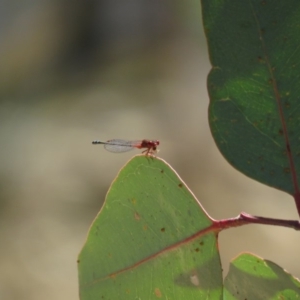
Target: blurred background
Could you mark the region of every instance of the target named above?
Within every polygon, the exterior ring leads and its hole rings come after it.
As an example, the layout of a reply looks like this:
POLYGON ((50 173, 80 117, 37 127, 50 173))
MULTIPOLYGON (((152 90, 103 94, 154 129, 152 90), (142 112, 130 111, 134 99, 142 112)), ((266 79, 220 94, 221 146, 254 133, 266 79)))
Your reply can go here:
MULTIPOLYGON (((264 216, 297 219, 296 209, 290 196, 249 179, 232 168, 219 153, 210 134, 207 117, 208 98, 206 86, 206 78, 210 68, 205 37, 203 32, 199 0, 91 0, 87 1, 45 0, 2 0, 0 14, 0 135, 1 142, 0 180, 0 299, 60 300, 78 299, 77 256, 83 246, 89 227, 100 208, 110 184, 121 168, 135 153, 113 154, 91 144, 93 139, 159 139, 161 143, 159 156, 171 164, 195 194, 212 217, 218 219, 237 216, 241 211, 264 216)), ((294 230, 267 226, 249 225, 220 233, 220 249, 225 275, 231 258, 243 251, 252 252, 277 263, 300 278, 300 265, 294 261, 300 252, 300 236, 294 230)))

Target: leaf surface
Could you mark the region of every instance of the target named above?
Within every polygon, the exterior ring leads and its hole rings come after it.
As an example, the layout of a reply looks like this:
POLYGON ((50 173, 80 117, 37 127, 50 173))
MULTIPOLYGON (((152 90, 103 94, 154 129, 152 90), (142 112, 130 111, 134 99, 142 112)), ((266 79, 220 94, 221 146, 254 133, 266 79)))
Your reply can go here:
POLYGON ((265 300, 300 299, 300 284, 299 280, 293 277, 280 267, 271 261, 265 260, 251 254, 242 254, 235 259, 231 263, 229 272, 225 279, 224 299, 229 300, 265 300))
MULTIPOLYGON (((275 0, 232 0, 228 1, 212 0, 202 0, 202 4, 204 25, 209 47, 209 51, 212 68, 208 78, 208 86, 210 98, 209 119, 211 130, 218 147, 226 159, 236 168, 245 174, 263 183, 285 191, 299 198, 300 166, 300 18, 300 1, 296 0, 279 1, 275 0)), ((300 204, 298 208, 300 214, 300 204)))
POLYGON ((122 169, 113 183, 107 195, 104 205, 95 220, 89 232, 87 240, 79 256, 78 264, 79 274, 80 294, 81 300, 116 299, 179 299, 222 299, 222 273, 217 243, 217 234, 214 230, 210 230, 213 222, 204 211, 199 203, 172 168, 160 159, 141 156, 136 156, 122 169))

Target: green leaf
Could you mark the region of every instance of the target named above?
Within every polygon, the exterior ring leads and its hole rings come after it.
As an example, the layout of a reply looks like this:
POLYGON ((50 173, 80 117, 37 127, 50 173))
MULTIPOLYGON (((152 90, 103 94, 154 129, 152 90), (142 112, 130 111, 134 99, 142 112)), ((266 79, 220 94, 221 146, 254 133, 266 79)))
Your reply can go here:
POLYGON ((222 274, 217 243, 217 232, 210 230, 213 223, 194 196, 171 167, 160 159, 143 156, 137 156, 132 159, 120 172, 108 192, 105 203, 91 228, 86 242, 79 256, 78 264, 79 274, 80 294, 81 300, 102 299, 173 299, 222 299, 222 274))
POLYGON ((251 254, 242 254, 235 259, 231 263, 229 272, 225 279, 224 299, 229 300, 276 300, 300 299, 300 284, 299 280, 293 277, 280 267, 271 261, 265 260, 251 254))
POLYGON ((208 78, 208 86, 210 98, 209 120, 213 136, 220 150, 227 160, 236 168, 245 174, 261 182, 285 191, 293 195, 299 195, 300 153, 300 37, 300 0, 279 1, 275 0, 232 0, 228 1, 212 0, 202 0, 204 25, 208 42, 211 63, 213 67, 208 78))

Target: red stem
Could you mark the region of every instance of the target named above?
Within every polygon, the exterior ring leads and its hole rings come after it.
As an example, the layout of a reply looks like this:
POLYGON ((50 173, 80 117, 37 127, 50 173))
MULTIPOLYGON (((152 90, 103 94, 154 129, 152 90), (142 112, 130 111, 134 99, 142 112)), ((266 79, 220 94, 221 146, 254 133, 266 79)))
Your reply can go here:
POLYGON ((220 231, 228 228, 251 224, 258 224, 271 225, 287 227, 292 228, 296 230, 300 230, 300 221, 298 220, 286 220, 270 218, 255 216, 242 212, 241 214, 237 216, 238 217, 221 220, 214 220, 214 227, 217 227, 220 231))
POLYGON ((298 213, 299 217, 300 215, 300 193, 298 192, 299 193, 295 193, 294 198, 298 213))

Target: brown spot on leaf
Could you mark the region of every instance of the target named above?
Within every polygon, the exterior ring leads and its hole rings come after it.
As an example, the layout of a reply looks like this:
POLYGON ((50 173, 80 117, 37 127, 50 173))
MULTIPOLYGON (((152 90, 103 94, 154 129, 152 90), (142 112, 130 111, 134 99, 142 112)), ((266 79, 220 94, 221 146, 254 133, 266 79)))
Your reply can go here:
POLYGON ((199 252, 200 250, 201 249, 197 248, 196 247, 195 252, 199 252))
POLYGON ((143 228, 145 231, 149 228, 148 227, 147 225, 144 225, 143 228))
POLYGON ((163 297, 162 296, 162 294, 159 288, 155 288, 154 292, 156 297, 159 298, 163 297))
POLYGON ((202 241, 198 243, 202 246, 204 245, 204 242, 202 241))
POLYGON ((136 211, 134 214, 134 218, 138 221, 140 220, 140 216, 136 211))
POLYGON ((161 228, 161 232, 165 232, 165 228, 163 228, 165 227, 161 228))
POLYGON ((178 187, 182 188, 184 186, 182 185, 184 184, 180 183, 179 182, 178 187))
POLYGON ((163 173, 164 173, 164 170, 162 168, 160 172, 163 173))
POLYGON ((263 58, 260 56, 258 56, 257 59, 259 63, 264 63, 265 62, 263 58))
POLYGON ((77 263, 80 263, 80 260, 78 258, 77 263))
POLYGON ((132 204, 136 205, 134 204, 136 204, 136 199, 134 198, 131 199, 132 204))

